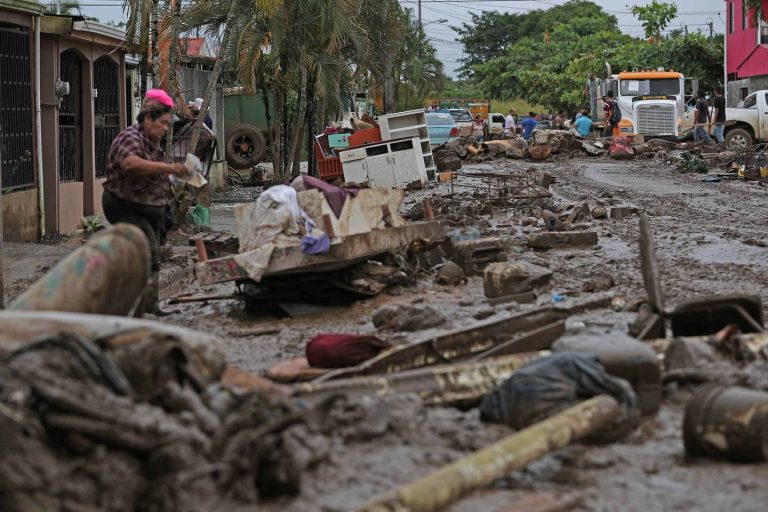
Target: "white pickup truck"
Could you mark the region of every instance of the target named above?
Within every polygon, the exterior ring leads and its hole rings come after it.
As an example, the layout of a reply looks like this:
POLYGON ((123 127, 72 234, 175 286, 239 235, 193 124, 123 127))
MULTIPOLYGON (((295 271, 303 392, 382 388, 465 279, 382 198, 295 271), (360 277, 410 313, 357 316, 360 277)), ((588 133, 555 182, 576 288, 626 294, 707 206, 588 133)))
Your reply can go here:
POLYGON ((740 108, 726 108, 726 123, 724 136, 726 147, 737 148, 748 147, 760 141, 768 141, 768 90, 759 90, 747 96, 743 101, 740 108))

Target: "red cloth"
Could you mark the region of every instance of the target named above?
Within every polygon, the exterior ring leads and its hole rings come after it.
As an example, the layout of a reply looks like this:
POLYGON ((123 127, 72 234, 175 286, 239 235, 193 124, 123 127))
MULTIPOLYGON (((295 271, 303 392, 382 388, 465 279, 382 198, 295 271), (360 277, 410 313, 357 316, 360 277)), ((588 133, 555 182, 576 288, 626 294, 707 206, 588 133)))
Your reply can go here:
POLYGON ((377 355, 384 350, 393 346, 388 342, 374 336, 366 335, 332 334, 322 334, 315 336, 306 346, 306 356, 310 366, 320 368, 340 368, 357 365, 377 355))

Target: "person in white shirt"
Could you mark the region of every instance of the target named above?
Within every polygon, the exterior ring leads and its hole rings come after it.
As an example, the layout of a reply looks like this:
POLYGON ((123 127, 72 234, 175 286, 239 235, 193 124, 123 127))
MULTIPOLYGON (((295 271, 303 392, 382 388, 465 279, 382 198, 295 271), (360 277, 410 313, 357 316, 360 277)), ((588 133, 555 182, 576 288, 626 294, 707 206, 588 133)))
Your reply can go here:
POLYGON ((514 134, 516 130, 516 112, 514 109, 510 109, 509 114, 505 117, 504 132, 507 134, 514 134))

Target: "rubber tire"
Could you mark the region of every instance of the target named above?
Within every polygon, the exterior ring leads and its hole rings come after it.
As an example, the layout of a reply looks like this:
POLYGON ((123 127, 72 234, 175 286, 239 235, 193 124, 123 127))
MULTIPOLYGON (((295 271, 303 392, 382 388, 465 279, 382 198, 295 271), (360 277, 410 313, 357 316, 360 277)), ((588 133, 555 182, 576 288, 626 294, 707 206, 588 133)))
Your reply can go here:
POLYGON ((738 149, 752 147, 753 141, 751 134, 747 130, 740 128, 734 128, 726 132, 724 136, 724 141, 726 148, 733 149, 738 149), (746 142, 745 146, 732 147, 731 144, 732 139, 736 137, 742 137, 746 142))
POLYGON ((263 134, 254 127, 246 124, 238 124, 229 130, 226 138, 225 149, 226 159, 230 166, 236 169, 249 168, 254 166, 263 161, 266 156, 267 150, 267 145, 263 134), (250 142, 252 148, 248 154, 244 154, 236 150, 234 146, 238 139, 243 139, 250 142))

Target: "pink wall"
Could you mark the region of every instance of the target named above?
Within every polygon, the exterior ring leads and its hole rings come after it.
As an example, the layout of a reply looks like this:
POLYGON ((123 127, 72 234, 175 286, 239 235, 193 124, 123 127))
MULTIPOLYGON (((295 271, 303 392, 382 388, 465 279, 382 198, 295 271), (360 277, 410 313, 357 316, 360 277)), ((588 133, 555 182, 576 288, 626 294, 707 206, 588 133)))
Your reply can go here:
MULTIPOLYGON (((735 74, 737 78, 743 78, 768 74, 768 58, 767 60, 764 46, 757 49, 757 28, 742 29, 742 0, 726 1, 726 15, 730 17, 730 8, 728 4, 734 4, 733 12, 734 16, 733 24, 734 28, 734 33, 728 33, 730 25, 730 20, 726 18, 727 54, 727 71, 728 75, 735 74)), ((764 0, 763 9, 768 13, 768 0, 764 0)))
POLYGON ((57 232, 65 234, 71 233, 81 227, 82 219, 84 215, 83 204, 83 182, 67 182, 59 184, 59 194, 60 200, 58 214, 58 228, 57 232))

